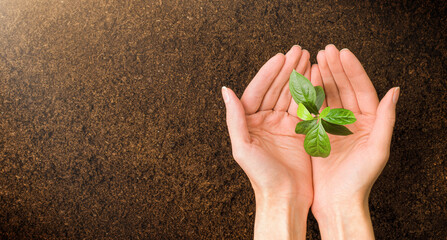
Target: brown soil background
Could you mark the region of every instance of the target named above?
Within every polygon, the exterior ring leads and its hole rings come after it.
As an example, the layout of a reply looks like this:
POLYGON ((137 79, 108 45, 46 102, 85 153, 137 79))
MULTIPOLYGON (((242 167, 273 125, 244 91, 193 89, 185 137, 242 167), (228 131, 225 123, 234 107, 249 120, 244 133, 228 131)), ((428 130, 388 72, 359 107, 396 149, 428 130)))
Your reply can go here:
MULTIPOLYGON (((370 204, 375 233, 378 239, 446 239, 447 212, 446 115, 447 5, 445 1, 373 1, 358 3, 351 1, 285 1, 281 3, 266 1, 104 1, 1 0, 0 8, 0 238, 8 239, 252 239, 255 209, 253 192, 244 173, 232 159, 229 139, 225 123, 225 111, 219 90, 223 85, 233 88, 239 96, 257 71, 268 58, 279 52, 285 52, 294 44, 299 44, 311 52, 313 63, 319 49, 330 43, 351 49, 363 63, 381 97, 393 86, 401 86, 395 133, 389 162, 372 190, 370 204)), ((319 239, 317 222, 310 215, 308 225, 308 239, 319 239)))

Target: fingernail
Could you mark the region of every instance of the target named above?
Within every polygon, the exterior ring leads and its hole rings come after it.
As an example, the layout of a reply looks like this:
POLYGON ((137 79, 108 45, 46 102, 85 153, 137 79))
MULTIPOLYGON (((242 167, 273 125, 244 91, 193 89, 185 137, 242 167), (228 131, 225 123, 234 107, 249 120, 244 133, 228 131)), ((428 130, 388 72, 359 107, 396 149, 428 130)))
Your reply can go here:
POLYGON ((393 103, 396 104, 398 100, 400 92, 400 87, 395 87, 393 94, 393 103))
POLYGON ((224 86, 222 88, 222 92, 223 98, 226 104, 227 103, 229 102, 229 97, 227 88, 224 86))
POLYGON ((344 48, 339 51, 351 51, 347 48, 344 48))

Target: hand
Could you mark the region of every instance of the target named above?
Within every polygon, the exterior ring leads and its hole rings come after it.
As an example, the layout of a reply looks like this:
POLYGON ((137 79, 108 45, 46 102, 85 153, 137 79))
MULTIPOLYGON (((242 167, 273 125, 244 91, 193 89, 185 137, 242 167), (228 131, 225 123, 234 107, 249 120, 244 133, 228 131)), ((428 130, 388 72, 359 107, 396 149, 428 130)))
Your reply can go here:
POLYGON ((323 239, 329 235, 331 239, 342 238, 349 238, 347 233, 340 229, 348 226, 352 229, 343 229, 354 234, 360 239, 374 238, 368 207, 368 196, 373 184, 381 172, 388 160, 391 140, 395 118, 395 108, 399 93, 399 88, 392 88, 379 103, 374 87, 357 58, 347 49, 340 51, 333 45, 328 45, 324 50, 319 52, 317 57, 318 65, 313 65, 311 74, 313 85, 325 86, 326 100, 322 107, 330 106, 332 108, 344 108, 353 111, 357 119, 355 123, 347 126, 354 134, 347 136, 335 136, 329 134, 332 150, 328 158, 312 157, 314 196, 312 211, 319 223, 323 239), (332 228, 336 221, 339 229, 332 228))
POLYGON ((297 104, 293 101, 289 89, 288 80, 293 68, 310 78, 310 70, 309 53, 298 46, 294 46, 286 55, 278 54, 269 60, 260 70, 245 90, 241 100, 228 88, 223 88, 222 92, 227 111, 227 123, 232 144, 233 156, 248 176, 255 192, 257 206, 255 228, 255 239, 280 239, 298 235, 302 238, 305 238, 307 214, 313 198, 311 164, 309 155, 305 151, 303 147, 304 136, 294 133, 295 126, 299 120, 296 116, 297 104), (289 221, 301 221, 298 225, 289 221))

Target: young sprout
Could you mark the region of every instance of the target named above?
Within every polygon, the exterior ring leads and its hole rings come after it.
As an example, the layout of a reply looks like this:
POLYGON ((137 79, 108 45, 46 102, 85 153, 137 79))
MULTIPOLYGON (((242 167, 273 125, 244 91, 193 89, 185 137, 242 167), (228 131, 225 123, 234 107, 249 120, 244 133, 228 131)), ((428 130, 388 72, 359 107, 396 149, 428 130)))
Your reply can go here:
POLYGON ((298 134, 302 134, 306 135, 304 142, 304 148, 309 155, 316 157, 328 157, 331 150, 330 142, 327 133, 345 136, 353 133, 343 125, 355 123, 356 119, 352 111, 340 108, 332 109, 329 107, 324 108, 320 113, 319 111, 325 98, 325 94, 323 88, 319 86, 314 87, 308 79, 294 70, 293 71, 290 76, 289 83, 290 92, 294 100, 298 105, 297 116, 303 120, 296 125, 295 132, 298 134))

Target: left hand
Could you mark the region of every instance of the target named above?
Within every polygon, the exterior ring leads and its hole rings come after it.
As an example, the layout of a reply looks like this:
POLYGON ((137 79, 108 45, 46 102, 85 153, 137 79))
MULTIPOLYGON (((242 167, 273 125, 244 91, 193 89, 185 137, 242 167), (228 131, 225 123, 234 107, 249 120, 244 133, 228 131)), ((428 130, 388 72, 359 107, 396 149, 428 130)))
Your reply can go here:
POLYGON ((269 60, 260 70, 248 86, 240 101, 233 91, 224 87, 222 93, 226 103, 227 113, 227 123, 232 144, 233 155, 235 159, 249 177, 257 198, 278 198, 299 200, 309 206, 312 202, 313 195, 312 184, 312 173, 310 157, 303 148, 304 135, 299 135, 294 132, 295 127, 299 120, 296 115, 297 104, 293 100, 290 93, 288 81, 293 68, 310 79, 310 70, 309 53, 298 46, 294 46, 286 55, 278 54, 269 60))
POLYGON ((234 159, 238 162, 249 178, 255 193, 256 201, 256 214, 254 234, 254 239, 305 239, 307 216, 313 198, 312 173, 310 157, 303 148, 304 135, 299 135, 294 132, 295 127, 299 120, 296 116, 297 105, 292 98, 289 89, 288 81, 293 68, 310 79, 310 70, 309 53, 298 46, 294 46, 286 55, 278 54, 269 60, 260 70, 245 90, 241 100, 237 98, 233 91, 227 88, 222 89, 227 111, 227 123, 231 140, 234 159))

